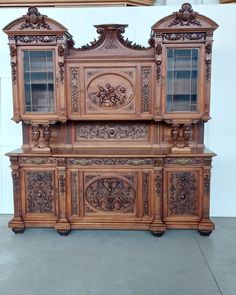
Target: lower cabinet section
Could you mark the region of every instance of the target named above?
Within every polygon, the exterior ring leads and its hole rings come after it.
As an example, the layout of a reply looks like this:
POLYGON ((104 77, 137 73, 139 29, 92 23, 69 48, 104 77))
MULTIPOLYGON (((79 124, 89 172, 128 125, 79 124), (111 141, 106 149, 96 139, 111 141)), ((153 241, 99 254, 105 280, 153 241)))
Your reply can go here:
POLYGON ((67 235, 71 229, 140 229, 149 230, 156 236, 162 235, 167 228, 187 228, 198 229, 201 234, 208 235, 214 229, 214 225, 209 218, 209 202, 211 158, 200 158, 196 161, 176 157, 170 158, 166 157, 138 158, 117 158, 108 160, 92 158, 87 159, 63 157, 56 156, 52 157, 11 157, 14 194, 14 217, 9 224, 15 233, 23 232, 25 227, 53 227, 61 234, 67 235))

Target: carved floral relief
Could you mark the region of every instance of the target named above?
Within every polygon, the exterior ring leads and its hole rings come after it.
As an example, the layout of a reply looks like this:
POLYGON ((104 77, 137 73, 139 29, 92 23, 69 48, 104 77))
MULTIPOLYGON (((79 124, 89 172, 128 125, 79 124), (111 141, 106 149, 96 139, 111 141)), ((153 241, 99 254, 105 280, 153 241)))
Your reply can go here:
POLYGON ((27 211, 30 213, 53 213, 54 190, 53 185, 54 180, 53 173, 54 172, 36 171, 30 171, 26 173, 26 184, 27 206, 27 211))
POLYGON ((119 177, 115 176, 113 177, 101 177, 89 184, 86 190, 85 195, 86 200, 89 205, 96 210, 100 211, 111 212, 119 212, 126 211, 135 204, 136 194, 134 187, 127 181, 119 177))

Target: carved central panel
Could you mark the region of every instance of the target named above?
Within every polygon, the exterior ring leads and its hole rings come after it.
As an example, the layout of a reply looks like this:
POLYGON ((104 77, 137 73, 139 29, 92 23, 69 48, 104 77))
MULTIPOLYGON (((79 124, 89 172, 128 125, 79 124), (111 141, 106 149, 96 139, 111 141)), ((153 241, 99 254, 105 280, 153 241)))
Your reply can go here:
POLYGON ((121 108, 130 103, 134 96, 134 91, 131 83, 128 79, 123 76, 118 74, 109 73, 107 74, 103 74, 93 79, 89 84, 87 88, 88 97, 91 103, 95 106, 99 108, 106 109, 116 109, 121 108))
POLYGON ((169 200, 169 211, 171 215, 187 214, 196 215, 198 207, 198 177, 197 173, 191 172, 174 172, 169 174, 169 180, 168 190, 169 200))
POLYGON ((87 140, 105 140, 103 139, 110 140, 148 140, 148 124, 140 123, 84 123, 80 123, 76 125, 76 141, 87 140))
POLYGON ((27 211, 30 213, 53 213, 54 190, 53 186, 54 180, 53 172, 46 172, 42 171, 32 172, 31 171, 26 173, 26 184, 27 206, 27 211))
POLYGON ((86 192, 85 197, 89 205, 95 209, 100 211, 111 212, 115 212, 126 211, 131 208, 134 204, 136 197, 135 191, 133 187, 130 183, 122 178, 118 177, 102 177, 97 179, 90 184, 87 188, 86 192))

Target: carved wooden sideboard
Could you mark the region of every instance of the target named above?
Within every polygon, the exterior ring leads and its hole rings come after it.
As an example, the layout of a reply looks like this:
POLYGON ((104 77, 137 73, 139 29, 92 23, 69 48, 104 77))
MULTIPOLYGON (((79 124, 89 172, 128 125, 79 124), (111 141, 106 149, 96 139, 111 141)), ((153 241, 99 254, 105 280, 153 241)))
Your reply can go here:
POLYGON ((160 20, 152 26, 149 47, 145 48, 124 38, 123 34, 127 25, 113 24, 95 25, 99 37, 91 43, 75 49, 73 39, 64 26, 42 14, 34 7, 30 7, 26 15, 12 22, 3 29, 8 34, 11 60, 14 107, 13 121, 22 122, 23 130, 23 145, 21 149, 8 153, 11 162, 14 198, 14 217, 9 223, 9 227, 16 233, 23 232, 26 227, 53 227, 61 234, 67 235, 71 229, 139 229, 150 230, 154 235, 161 236, 167 228, 197 229, 202 235, 209 235, 215 227, 209 217, 211 161, 214 154, 204 147, 204 124, 209 120, 212 37, 217 24, 208 18, 195 12, 189 3, 184 3, 180 10, 160 20))

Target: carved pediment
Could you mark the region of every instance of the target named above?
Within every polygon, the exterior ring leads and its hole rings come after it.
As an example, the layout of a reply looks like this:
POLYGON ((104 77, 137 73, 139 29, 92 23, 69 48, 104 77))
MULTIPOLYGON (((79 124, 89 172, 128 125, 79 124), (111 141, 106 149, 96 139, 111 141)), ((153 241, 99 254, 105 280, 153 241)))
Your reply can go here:
POLYGON ((36 7, 33 6, 28 8, 28 12, 20 18, 17 19, 5 26, 3 30, 9 35, 27 35, 32 34, 30 35, 42 34, 46 34, 50 35, 67 32, 67 29, 59 23, 52 19, 47 17, 47 16, 40 13, 36 7))
POLYGON ((94 49, 100 47, 98 48, 108 49, 112 49, 112 50, 116 49, 125 48, 124 47, 132 49, 147 49, 147 48, 141 45, 135 43, 129 40, 124 38, 123 33, 125 32, 125 28, 129 25, 121 24, 105 24, 103 25, 96 25, 93 27, 97 28, 97 32, 99 35, 98 39, 95 39, 89 44, 84 45, 77 50, 81 50, 79 51, 94 49))

